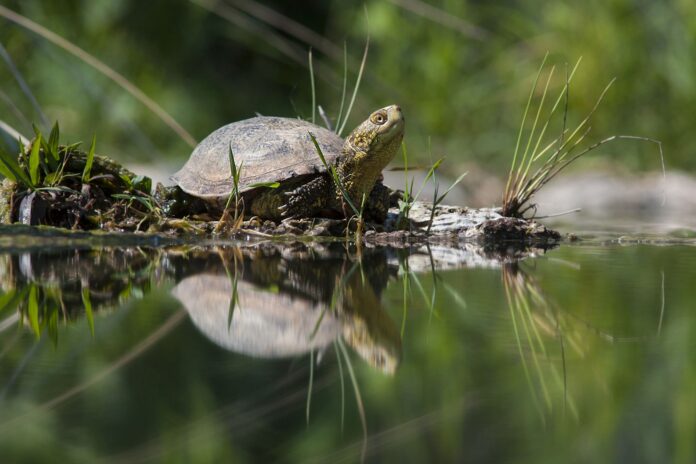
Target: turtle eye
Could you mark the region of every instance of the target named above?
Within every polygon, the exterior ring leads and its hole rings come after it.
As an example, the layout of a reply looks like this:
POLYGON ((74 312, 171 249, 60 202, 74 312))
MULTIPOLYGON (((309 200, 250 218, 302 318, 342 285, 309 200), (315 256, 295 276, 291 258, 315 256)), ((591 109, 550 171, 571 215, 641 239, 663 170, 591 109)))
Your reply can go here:
POLYGON ((374 124, 383 125, 386 121, 386 115, 383 113, 379 112, 372 115, 371 120, 374 124))

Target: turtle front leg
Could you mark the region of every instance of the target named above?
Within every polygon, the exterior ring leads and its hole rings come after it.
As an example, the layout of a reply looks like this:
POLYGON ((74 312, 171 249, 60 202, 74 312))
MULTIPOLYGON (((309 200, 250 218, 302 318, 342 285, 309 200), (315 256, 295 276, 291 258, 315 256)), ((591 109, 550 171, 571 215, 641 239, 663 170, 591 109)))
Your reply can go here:
POLYGON ((390 204, 390 197, 392 190, 380 181, 378 181, 373 188, 369 196, 366 200, 363 216, 368 221, 381 224, 385 221, 390 204))
POLYGON ((335 202, 334 184, 325 174, 303 184, 292 190, 282 192, 283 198, 283 203, 278 209, 282 218, 297 217, 314 217, 324 210, 331 209, 335 202))

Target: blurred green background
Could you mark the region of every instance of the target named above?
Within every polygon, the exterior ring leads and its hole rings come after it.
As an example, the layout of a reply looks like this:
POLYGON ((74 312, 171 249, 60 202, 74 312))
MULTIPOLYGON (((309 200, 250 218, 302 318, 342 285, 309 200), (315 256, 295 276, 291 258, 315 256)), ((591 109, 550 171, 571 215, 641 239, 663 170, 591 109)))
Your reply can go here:
MULTIPOLYGON (((314 49, 318 101, 332 118, 338 114, 343 78, 343 44, 348 44, 349 90, 353 87, 368 29, 371 40, 367 68, 347 131, 374 109, 398 101, 408 119, 407 140, 409 153, 423 161, 446 154, 452 173, 475 167, 500 175, 506 173, 529 88, 546 51, 558 67, 554 85, 563 83, 564 65, 584 57, 571 88, 568 121, 578 123, 591 108, 600 92, 613 77, 618 78, 595 118, 592 141, 614 134, 634 134, 663 140, 669 168, 696 169, 693 153, 696 115, 696 3, 689 0, 658 1, 620 0, 499 2, 410 0, 292 2, 240 0, 142 1, 72 0, 0 0, 0 4, 42 25, 103 61, 159 104, 198 141, 222 124, 260 114, 311 117, 311 97, 307 50, 314 49)), ((59 120, 67 140, 89 140, 94 132, 98 137, 98 151, 124 162, 148 162, 175 165, 187 158, 191 148, 143 104, 87 64, 23 27, 0 17, 0 40, 37 103, 33 105, 6 61, 0 63, 0 119, 29 134, 31 120, 47 129, 54 120, 59 120)), ((593 156, 581 164, 610 163, 633 171, 659 168, 654 145, 623 142, 601 149, 607 156, 593 156)))

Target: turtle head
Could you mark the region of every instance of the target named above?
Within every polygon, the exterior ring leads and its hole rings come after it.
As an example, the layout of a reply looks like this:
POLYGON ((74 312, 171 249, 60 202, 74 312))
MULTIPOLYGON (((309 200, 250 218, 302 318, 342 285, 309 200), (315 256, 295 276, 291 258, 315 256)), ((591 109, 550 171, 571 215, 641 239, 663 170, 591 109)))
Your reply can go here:
POLYGON ((397 152, 403 138, 405 123, 401 108, 397 105, 391 105, 375 111, 351 133, 345 141, 344 152, 353 156, 355 161, 369 165, 372 170, 376 168, 380 171, 391 161, 397 152))

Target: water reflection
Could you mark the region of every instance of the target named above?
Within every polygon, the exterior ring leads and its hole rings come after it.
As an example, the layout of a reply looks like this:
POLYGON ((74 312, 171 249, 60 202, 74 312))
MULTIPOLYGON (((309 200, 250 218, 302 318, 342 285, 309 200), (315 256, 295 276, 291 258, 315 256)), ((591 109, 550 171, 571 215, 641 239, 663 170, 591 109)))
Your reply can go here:
POLYGON ((256 357, 277 358, 297 356, 315 350, 321 353, 340 337, 373 367, 391 375, 396 371, 401 355, 401 340, 395 324, 381 306, 380 297, 388 282, 389 274, 385 252, 369 250, 353 260, 338 244, 325 247, 301 247, 291 250, 274 247, 218 249, 213 252, 190 252, 180 258, 174 267, 187 270, 171 293, 183 304, 197 328, 208 338, 225 349, 256 357))
POLYGON ((694 356, 693 280, 696 248, 568 246, 542 257, 542 250, 510 252, 469 247, 352 248, 341 244, 254 244, 159 248, 45 249, 0 255, 0 409, 0 455, 5 463, 50 447, 37 447, 23 436, 57 437, 53 446, 79 438, 90 460, 112 462, 162 462, 209 453, 218 461, 229 461, 230 450, 242 449, 260 461, 314 462, 359 461, 390 462, 419 456, 429 461, 452 462, 476 449, 477 462, 506 462, 533 455, 543 462, 562 462, 569 452, 581 452, 590 440, 593 458, 612 457, 613 443, 628 455, 652 438, 657 463, 670 459, 670 443, 679 443, 689 463, 693 424, 694 356), (660 424, 661 436, 643 427, 648 423, 660 424))
POLYGON ((187 311, 192 322, 205 337, 224 349, 253 357, 268 358, 294 357, 313 352, 321 354, 340 338, 371 366, 387 374, 394 374, 400 362, 402 349, 400 330, 381 304, 381 296, 390 281, 400 277, 406 288, 412 280, 424 292, 417 274, 459 267, 490 267, 520 256, 519 250, 507 254, 475 247, 424 246, 400 249, 382 247, 350 250, 342 243, 275 244, 264 243, 244 246, 181 247, 159 248, 44 249, 0 255, 0 284, 3 292, 0 298, 0 311, 7 315, 16 307, 17 312, 0 321, 0 330, 6 330, 16 322, 29 328, 39 338, 44 331, 57 343, 59 325, 86 318, 93 334, 96 314, 115 308, 133 298, 141 298, 157 287, 172 286, 171 292, 187 311))
POLYGON ((119 303, 148 293, 156 279, 154 272, 159 251, 133 248, 106 250, 73 250, 59 249, 0 255, 0 287, 2 291, 0 298, 0 313, 7 314, 16 308, 17 312, 10 315, 0 323, 0 329, 9 329, 14 322, 27 325, 38 338, 44 330, 57 343, 59 322, 66 323, 86 317, 92 330, 94 325, 94 312, 114 307, 119 303))

